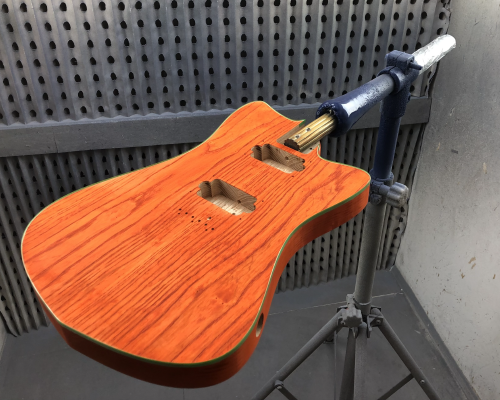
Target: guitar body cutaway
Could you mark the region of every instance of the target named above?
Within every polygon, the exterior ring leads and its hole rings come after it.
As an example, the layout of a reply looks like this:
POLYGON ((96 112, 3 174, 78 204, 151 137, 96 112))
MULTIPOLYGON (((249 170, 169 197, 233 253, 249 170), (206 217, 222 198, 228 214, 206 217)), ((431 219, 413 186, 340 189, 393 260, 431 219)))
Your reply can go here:
POLYGON ((292 255, 310 241, 348 221, 362 210, 367 202, 370 176, 362 170, 322 159, 315 150, 305 155, 278 143, 277 139, 298 126, 300 122, 287 119, 262 102, 253 102, 237 110, 202 144, 181 156, 89 186, 64 197, 42 210, 28 226, 22 241, 23 262, 44 310, 67 343, 76 350, 118 371, 149 382, 174 387, 202 387, 217 384, 234 375, 251 356, 262 333, 278 280, 292 255))

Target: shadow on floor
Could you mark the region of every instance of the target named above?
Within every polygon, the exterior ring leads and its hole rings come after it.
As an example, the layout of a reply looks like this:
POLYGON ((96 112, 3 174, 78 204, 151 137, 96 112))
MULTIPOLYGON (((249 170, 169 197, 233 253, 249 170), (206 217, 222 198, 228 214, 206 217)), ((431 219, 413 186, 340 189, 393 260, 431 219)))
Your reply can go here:
MULTIPOLYGON (((179 389, 167 388, 143 382, 114 371, 84 356, 68 347, 52 326, 17 338, 9 335, 0 362, 0 399, 5 400, 81 400, 116 399, 171 400, 249 399, 273 374, 335 314, 337 308, 354 289, 354 276, 318 286, 279 294, 275 296, 262 338, 250 361, 232 378, 216 386, 200 389, 179 389)), ((413 312, 405 295, 390 271, 378 271, 374 291, 374 305, 382 307, 384 314, 443 399, 462 399, 466 398, 421 322, 413 312)), ((286 386, 299 400, 333 399, 334 380, 340 388, 340 382, 347 331, 343 330, 339 336, 336 364, 332 345, 324 344, 286 380, 286 386)), ((409 373, 377 329, 368 342, 368 357, 365 386, 367 390, 367 399, 376 399, 409 373)), ((399 400, 417 400, 427 399, 416 382, 412 381, 390 399, 399 400)), ((285 396, 275 391, 268 399, 285 400, 285 396)))

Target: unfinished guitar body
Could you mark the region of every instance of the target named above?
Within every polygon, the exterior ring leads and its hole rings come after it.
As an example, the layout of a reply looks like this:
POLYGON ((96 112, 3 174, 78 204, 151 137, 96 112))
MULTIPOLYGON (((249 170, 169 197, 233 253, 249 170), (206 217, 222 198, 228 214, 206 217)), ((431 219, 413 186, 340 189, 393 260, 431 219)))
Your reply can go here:
POLYGON ((317 149, 306 155, 278 143, 278 139, 301 123, 287 119, 262 102, 253 102, 234 112, 207 141, 185 154, 161 163, 92 185, 62 198, 41 211, 28 226, 22 241, 22 253, 25 267, 42 305, 61 335, 72 348, 112 368, 145 381, 173 387, 202 387, 219 383, 235 374, 251 356, 263 331, 278 280, 290 257, 305 244, 354 217, 367 203, 370 175, 356 168, 327 161, 319 157, 317 149))

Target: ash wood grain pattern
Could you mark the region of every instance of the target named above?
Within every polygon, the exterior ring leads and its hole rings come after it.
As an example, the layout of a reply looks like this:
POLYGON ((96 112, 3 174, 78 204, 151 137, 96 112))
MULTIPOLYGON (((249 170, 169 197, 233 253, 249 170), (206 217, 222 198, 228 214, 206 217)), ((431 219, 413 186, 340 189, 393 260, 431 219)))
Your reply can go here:
POLYGON ((231 115, 208 140, 189 152, 176 158, 99 183, 68 195, 44 209, 28 226, 22 241, 22 251, 25 267, 41 301, 62 336, 73 348, 117 370, 150 382, 177 387, 200 387, 219 383, 236 373, 250 357, 260 337, 256 335, 258 319, 263 312, 265 322, 275 288, 281 273, 294 252, 311 240, 349 220, 363 209, 367 202, 369 175, 361 170, 321 159, 315 151, 308 154, 299 153, 276 142, 278 138, 300 124, 283 117, 263 102, 254 102, 242 107, 231 115), (257 198, 254 212, 231 215, 198 195, 200 183, 219 179, 257 198), (268 143, 304 159, 305 170, 286 173, 252 157, 252 148, 268 143))

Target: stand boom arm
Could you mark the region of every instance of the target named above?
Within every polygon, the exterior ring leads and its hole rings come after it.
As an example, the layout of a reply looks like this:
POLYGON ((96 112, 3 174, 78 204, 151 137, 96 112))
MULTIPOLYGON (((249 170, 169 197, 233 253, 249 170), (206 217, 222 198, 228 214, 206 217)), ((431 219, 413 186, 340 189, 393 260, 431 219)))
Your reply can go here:
POLYGON ((456 40, 451 35, 443 35, 415 52, 410 56, 404 53, 393 51, 386 56, 386 60, 396 60, 393 65, 389 65, 379 76, 356 89, 344 95, 321 104, 316 113, 316 120, 286 140, 285 144, 293 149, 301 151, 312 144, 317 142, 330 133, 336 137, 343 135, 371 108, 390 94, 399 92, 401 88, 410 83, 439 60, 456 46, 456 40))
POLYGON ((419 75, 436 63, 457 45, 455 39, 449 35, 442 35, 427 45, 418 50, 411 56, 401 52, 393 51, 386 56, 386 60, 396 59, 395 65, 387 66, 391 69, 396 68, 400 71, 392 71, 388 74, 383 74, 354 90, 342 96, 324 103, 319 107, 316 114, 317 118, 328 112, 333 112, 337 121, 336 128, 332 135, 337 137, 344 134, 374 105, 392 93, 398 92, 409 80, 413 81, 419 75), (419 70, 418 74, 411 74, 414 70, 419 70))

